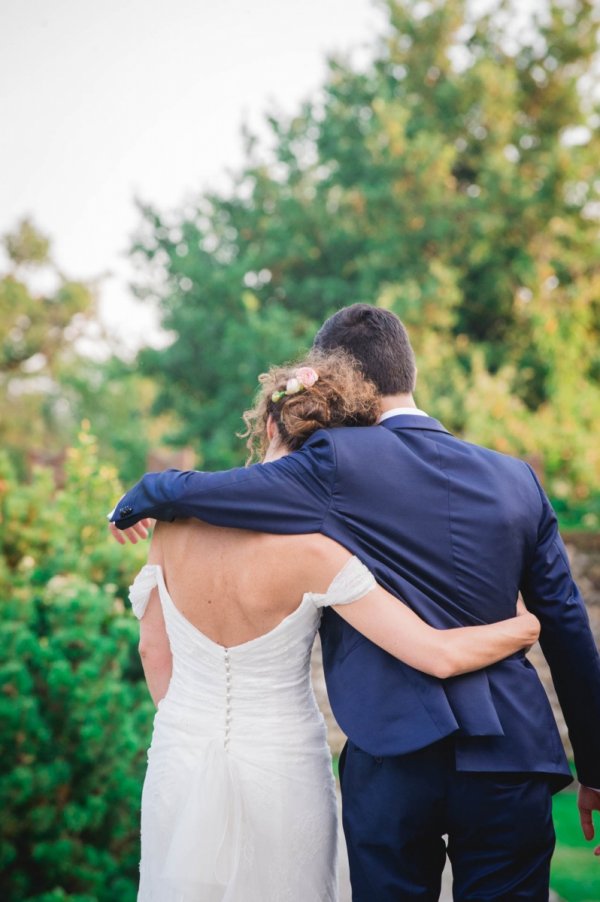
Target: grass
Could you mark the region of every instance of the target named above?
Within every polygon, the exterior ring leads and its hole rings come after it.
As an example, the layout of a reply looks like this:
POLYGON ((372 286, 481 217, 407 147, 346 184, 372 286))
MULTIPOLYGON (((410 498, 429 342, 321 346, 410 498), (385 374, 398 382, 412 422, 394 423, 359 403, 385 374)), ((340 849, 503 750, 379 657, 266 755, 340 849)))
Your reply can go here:
POLYGON ((600 841, 600 822, 596 819, 596 839, 590 843, 585 840, 581 831, 574 792, 565 791, 554 796, 554 819, 557 837, 557 842, 551 873, 551 884, 556 893, 566 902, 597 902, 600 898, 600 859, 593 854, 593 850, 600 841))

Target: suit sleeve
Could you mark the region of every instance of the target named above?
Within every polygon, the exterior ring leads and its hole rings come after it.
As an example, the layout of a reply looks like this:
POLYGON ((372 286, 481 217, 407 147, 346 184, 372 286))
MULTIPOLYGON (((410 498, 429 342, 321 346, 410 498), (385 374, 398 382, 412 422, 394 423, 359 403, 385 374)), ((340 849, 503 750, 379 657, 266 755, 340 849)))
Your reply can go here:
POLYGON ((326 431, 319 431, 298 451, 274 462, 212 473, 206 472, 169 470, 159 473, 148 473, 120 500, 110 517, 119 529, 125 529, 146 516, 165 521, 193 517, 215 525, 286 534, 318 532, 331 502, 335 473, 335 458, 333 444, 326 431))
POLYGON ((528 607, 541 621, 540 645, 549 666, 556 691, 567 725, 573 749, 578 778, 585 786, 600 786, 600 658, 591 629, 584 602, 577 586, 572 577, 565 547, 559 534, 556 516, 533 471, 531 472, 541 499, 541 512, 535 549, 527 566, 521 591, 528 607))

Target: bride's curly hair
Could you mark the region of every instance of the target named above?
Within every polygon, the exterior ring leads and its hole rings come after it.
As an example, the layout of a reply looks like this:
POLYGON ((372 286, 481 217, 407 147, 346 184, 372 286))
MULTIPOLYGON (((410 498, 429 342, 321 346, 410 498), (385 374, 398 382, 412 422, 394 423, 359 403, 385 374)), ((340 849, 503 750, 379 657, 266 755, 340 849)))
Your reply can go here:
POLYGON ((282 442, 292 451, 299 449, 310 436, 319 429, 346 426, 368 426, 376 423, 381 413, 380 397, 373 383, 365 379, 358 364, 352 356, 341 350, 323 352, 313 351, 296 363, 274 367, 259 376, 260 387, 253 406, 242 415, 247 429, 238 436, 245 439, 249 454, 247 463, 262 459, 269 445, 267 433, 267 420, 270 414, 277 425, 282 442), (294 379, 297 369, 312 368, 318 375, 318 381, 304 390, 290 394, 285 393, 288 380, 294 379))

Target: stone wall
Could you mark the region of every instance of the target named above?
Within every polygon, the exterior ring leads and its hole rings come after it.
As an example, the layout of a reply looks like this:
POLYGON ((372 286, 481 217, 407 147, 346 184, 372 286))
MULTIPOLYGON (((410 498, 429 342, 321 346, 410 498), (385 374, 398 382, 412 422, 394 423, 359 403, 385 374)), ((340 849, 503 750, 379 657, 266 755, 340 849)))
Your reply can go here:
MULTIPOLYGON (((564 535, 575 578, 586 602, 596 641, 600 645, 600 534, 580 533, 572 533, 564 535)), ((338 753, 342 748, 345 737, 335 721, 328 704, 322 670, 320 646, 317 641, 313 655, 313 683, 316 695, 327 722, 330 745, 334 753, 338 753)), ((566 727, 556 700, 555 693, 547 666, 538 645, 530 652, 530 657, 538 671, 552 703, 563 740, 570 757, 571 753, 566 727)))
MULTIPOLYGON (((593 632, 598 646, 600 646, 600 534, 580 533, 564 534, 565 542, 571 563, 573 575, 585 600, 593 632)), ((537 645, 530 653, 530 658, 538 672, 551 701, 564 745, 570 758, 572 754, 565 723, 559 707, 549 671, 540 649, 537 645)))

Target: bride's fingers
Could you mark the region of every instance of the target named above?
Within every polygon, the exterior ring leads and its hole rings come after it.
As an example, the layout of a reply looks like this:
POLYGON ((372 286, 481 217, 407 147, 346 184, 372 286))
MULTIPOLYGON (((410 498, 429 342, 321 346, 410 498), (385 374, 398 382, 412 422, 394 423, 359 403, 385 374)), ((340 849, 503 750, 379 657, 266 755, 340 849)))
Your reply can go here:
POLYGON ((137 535, 143 539, 147 538, 148 532, 149 520, 146 519, 139 521, 128 529, 132 530, 137 535))
POLYGON ((148 530, 146 526, 142 525, 142 520, 138 524, 123 530, 117 528, 114 523, 109 523, 109 530, 112 536, 119 544, 124 545, 129 541, 132 544, 137 544, 140 538, 143 539, 147 538, 148 534, 148 530))
POLYGON ((122 531, 117 528, 114 523, 109 523, 108 526, 109 531, 112 536, 118 543, 122 545, 126 544, 126 540, 124 536, 122 531))

